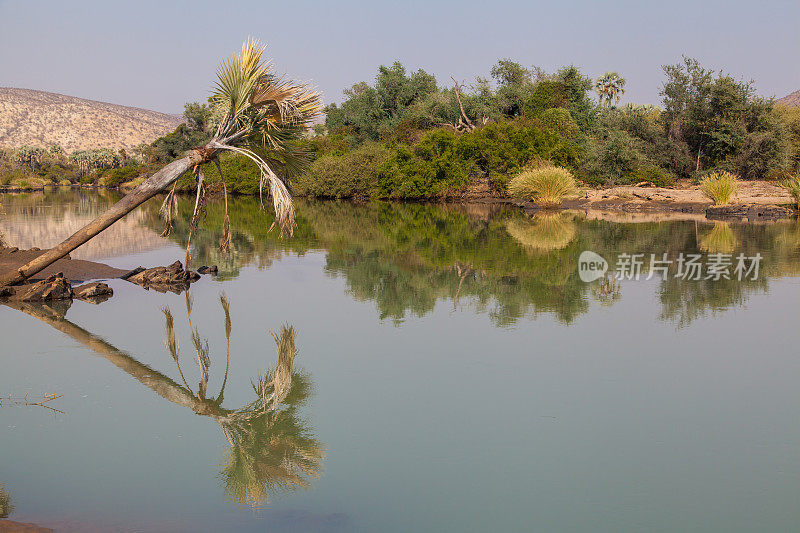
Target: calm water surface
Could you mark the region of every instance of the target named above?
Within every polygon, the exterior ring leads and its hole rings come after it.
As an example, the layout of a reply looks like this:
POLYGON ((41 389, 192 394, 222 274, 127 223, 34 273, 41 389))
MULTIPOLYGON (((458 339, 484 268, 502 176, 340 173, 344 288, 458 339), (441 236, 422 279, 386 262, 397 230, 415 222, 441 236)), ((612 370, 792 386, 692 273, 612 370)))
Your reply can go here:
MULTIPOLYGON (((726 531, 796 531, 800 526, 800 327, 800 226, 790 221, 769 225, 717 224, 691 219, 656 222, 609 222, 579 212, 534 218, 503 209, 324 202, 299 202, 297 231, 290 241, 267 232, 272 219, 257 209, 258 201, 243 197, 230 203, 233 253, 218 253, 224 204, 211 201, 204 224, 193 239, 193 266, 217 264, 220 275, 196 282, 187 294, 159 293, 113 279, 114 297, 101 304, 0 307, 0 512, 13 505, 9 518, 67 531, 726 531), (578 255, 592 249, 614 266, 626 254, 762 254, 757 280, 685 280, 674 277, 585 283, 578 277, 578 255), (172 317, 177 362, 169 348, 166 308, 172 317), (51 393, 62 396, 41 407, 23 404, 51 393)), ((113 194, 63 192, 1 196, 0 231, 9 245, 46 247, 71 233, 116 199, 113 194)), ((162 238, 157 202, 148 204, 72 256, 100 260, 119 267, 154 266, 183 258, 192 200, 180 199, 180 216, 170 237, 162 238)))

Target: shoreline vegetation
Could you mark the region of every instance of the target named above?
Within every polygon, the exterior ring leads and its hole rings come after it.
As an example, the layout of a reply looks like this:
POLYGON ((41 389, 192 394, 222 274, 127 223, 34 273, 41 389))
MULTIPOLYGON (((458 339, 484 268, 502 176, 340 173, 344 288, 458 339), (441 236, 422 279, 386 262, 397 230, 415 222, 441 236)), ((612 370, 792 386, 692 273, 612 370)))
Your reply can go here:
MULTIPOLYGON (((535 196, 512 200, 507 187, 515 177, 555 166, 574 176, 577 188, 546 203, 574 208, 702 212, 712 203, 700 191, 700 183, 710 174, 725 172, 741 181, 740 193, 733 203, 792 207, 799 202, 796 184, 800 167, 800 108, 785 107, 757 96, 753 84, 702 68, 696 60, 684 57, 678 64, 665 66, 661 107, 623 104, 625 79, 612 71, 593 81, 572 65, 550 74, 503 58, 492 67, 489 78, 479 77, 469 86, 453 79, 451 87, 441 87, 433 76, 421 69, 409 74, 401 63, 380 67, 374 83, 359 82, 344 91, 345 101, 325 107, 326 119, 292 144, 298 152, 312 152, 314 159, 306 171, 296 174, 279 158, 269 161, 282 177, 289 177, 296 196, 360 200, 461 201, 510 202, 539 205, 535 196)), ((184 114, 186 122, 166 136, 130 151, 94 150, 65 154, 59 146, 0 149, 0 191, 40 190, 47 186, 72 186, 132 189, 157 169, 208 141, 218 124, 211 104, 187 103, 184 114)), ((226 153, 219 158, 227 167, 224 177, 229 194, 258 195, 261 170, 242 154, 226 153)), ((202 169, 210 192, 223 186, 216 166, 207 163, 202 169)), ((197 181, 187 174, 178 181, 176 191, 194 192, 197 181)))
MULTIPOLYGON (((579 277, 578 258, 582 250, 592 249, 614 265, 622 254, 665 252, 674 260, 682 253, 763 255, 763 276, 756 280, 680 280, 671 275, 662 279, 662 286, 676 289, 664 302, 664 315, 686 324, 699 314, 741 303, 749 293, 765 291, 771 277, 798 276, 797 254, 800 232, 796 220, 762 223, 709 221, 702 213, 634 213, 569 210, 527 213, 511 206, 487 203, 436 205, 406 202, 297 201, 297 225, 293 239, 283 239, 259 216, 253 216, 259 205, 258 198, 241 196, 230 201, 226 209, 223 198, 208 199, 205 216, 191 236, 193 267, 219 281, 235 279, 248 265, 265 268, 289 254, 324 251, 326 272, 344 280, 348 291, 359 300, 374 301, 381 317, 401 322, 406 316, 428 314, 442 299, 457 307, 459 301, 478 301, 499 325, 510 325, 528 312, 548 312, 567 323, 587 311, 587 297, 604 289, 603 283, 584 283, 579 277), (222 221, 230 215, 231 241, 228 253, 218 249, 223 236, 222 221), (209 271, 198 265, 217 267, 209 271)), ((60 272, 74 283, 72 293, 81 293, 86 281, 122 277, 151 290, 184 291, 191 281, 177 265, 153 269, 133 280, 121 270, 103 275, 86 267, 101 268, 102 255, 61 260, 35 277, 44 280, 60 272), (173 284, 172 270, 181 277, 173 284)), ((180 249, 187 247, 195 199, 182 195, 177 201, 173 232, 166 238, 180 249)), ((61 191, 49 193, 73 198, 70 204, 89 219, 114 199, 61 191)), ((7 206, 9 210, 30 212, 37 205, 52 205, 52 222, 45 227, 54 227, 66 211, 55 197, 45 202, 31 195, 7 206)), ((156 235, 163 229, 158 198, 144 205, 136 224, 156 235)), ((0 263, 20 263, 43 251, 0 249, 0 263)), ((60 288, 69 295, 61 279, 53 279, 41 288, 60 288)), ((87 300, 96 302, 108 296, 91 291, 87 300)), ((23 248, 38 241, 12 241, 23 248)), ((11 295, 11 301, 23 300, 25 294, 11 295)), ((62 235, 56 235, 42 246, 59 241, 62 235)))

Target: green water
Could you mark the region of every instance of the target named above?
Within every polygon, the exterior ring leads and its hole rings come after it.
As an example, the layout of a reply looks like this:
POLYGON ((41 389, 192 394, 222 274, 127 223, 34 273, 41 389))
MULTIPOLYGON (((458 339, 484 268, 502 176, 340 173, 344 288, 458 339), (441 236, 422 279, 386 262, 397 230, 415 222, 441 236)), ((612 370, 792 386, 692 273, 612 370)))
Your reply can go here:
MULTIPOLYGON (((800 363, 797 307, 800 302, 800 226, 791 220, 769 225, 717 224, 695 219, 633 223, 605 222, 581 212, 534 218, 502 208, 299 202, 295 237, 281 240, 255 199, 239 198, 229 203, 233 248, 228 255, 218 251, 225 205, 213 200, 192 243, 193 265, 218 264, 219 276, 201 278, 187 294, 159 293, 113 279, 114 297, 98 305, 0 307, 0 486, 0 512, 7 494, 14 506, 9 519, 70 531, 794 531, 800 521, 800 363), (583 250, 595 251, 613 267, 628 254, 762 255, 757 279, 688 280, 669 275, 614 282, 608 276, 586 284, 578 274, 578 258, 583 250), (163 308, 170 309, 179 348, 177 363, 168 349, 163 308), (52 393, 59 397, 41 406, 24 404, 52 393), (221 293, 229 303, 229 336, 221 293)), ((51 246, 117 198, 112 194, 63 192, 1 196, 0 231, 11 246, 51 246)), ((185 198, 170 237, 162 240, 157 201, 146 205, 92 247, 72 254, 122 267, 153 266, 183 259, 192 200, 185 198)))

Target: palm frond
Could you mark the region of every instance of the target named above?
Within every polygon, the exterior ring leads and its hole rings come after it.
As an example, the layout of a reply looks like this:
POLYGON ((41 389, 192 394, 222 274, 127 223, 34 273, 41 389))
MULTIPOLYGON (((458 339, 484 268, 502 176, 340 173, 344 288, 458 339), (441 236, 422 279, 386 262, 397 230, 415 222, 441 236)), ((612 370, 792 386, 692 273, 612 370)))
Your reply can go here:
POLYGON ((249 40, 243 45, 241 53, 223 62, 219 69, 216 87, 211 99, 219 123, 217 131, 209 145, 212 149, 234 151, 251 159, 260 169, 260 192, 263 201, 263 190, 268 184, 281 234, 293 232, 294 212, 288 178, 302 172, 312 160, 309 150, 297 143, 306 133, 311 122, 322 114, 321 94, 307 84, 279 77, 273 71, 271 63, 262 59, 266 46, 254 40, 249 40), (259 151, 266 151, 266 157, 259 155, 259 151))

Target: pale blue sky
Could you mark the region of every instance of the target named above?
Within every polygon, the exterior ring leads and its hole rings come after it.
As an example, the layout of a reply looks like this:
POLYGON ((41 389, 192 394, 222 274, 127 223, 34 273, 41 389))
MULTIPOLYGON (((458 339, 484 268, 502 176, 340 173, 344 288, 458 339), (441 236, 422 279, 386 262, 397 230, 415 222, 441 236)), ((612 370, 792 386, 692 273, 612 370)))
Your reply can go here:
POLYGON ((683 53, 698 58, 707 67, 724 70, 739 78, 754 79, 760 94, 780 97, 800 88, 800 1, 792 0, 737 1, 705 0, 595 2, 587 0, 485 2, 480 0, 379 2, 241 1, 86 1, 0 0, 0 86, 31 88, 179 114, 185 101, 203 100, 211 87, 219 59, 236 51, 249 35, 264 41, 279 70, 314 83, 323 91, 326 102, 342 100, 342 90, 358 80, 373 80, 378 65, 400 60, 410 69, 423 68, 436 75, 441 85, 451 76, 468 81, 487 74, 492 64, 502 56, 550 70, 572 62, 593 78, 607 70, 617 70, 629 80, 625 102, 658 103, 662 64, 677 62, 683 53))

